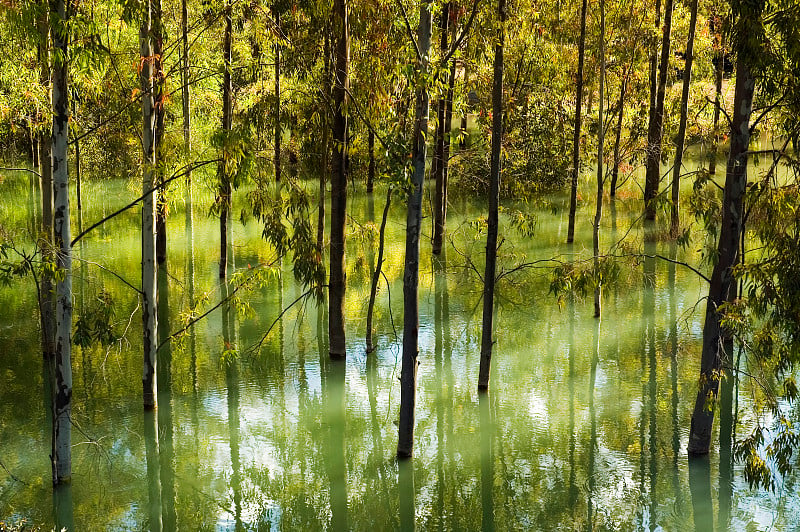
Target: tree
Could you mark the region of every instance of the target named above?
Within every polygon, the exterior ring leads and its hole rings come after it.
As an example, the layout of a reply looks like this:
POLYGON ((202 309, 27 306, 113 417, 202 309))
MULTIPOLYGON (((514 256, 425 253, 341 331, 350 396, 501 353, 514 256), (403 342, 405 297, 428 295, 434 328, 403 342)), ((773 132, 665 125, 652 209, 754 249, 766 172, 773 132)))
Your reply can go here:
POLYGON ((670 40, 672 24, 673 0, 666 0, 662 40, 661 45, 661 54, 658 71, 658 78, 654 106, 651 105, 651 114, 648 126, 648 132, 646 158, 646 174, 644 195, 645 209, 645 219, 654 221, 656 214, 656 206, 654 201, 658 193, 661 176, 661 163, 664 114, 664 105, 667 77, 669 70, 670 48, 670 40))
MULTIPOLYGON (((40 131, 38 140, 39 156, 39 171, 41 178, 42 214, 41 234, 39 240, 39 245, 44 261, 52 261, 53 231, 53 190, 51 153, 52 139, 52 127, 50 125, 40 131)), ((42 272, 39 291, 41 295, 40 308, 43 358, 50 364, 55 356, 55 303, 53 297, 53 280, 49 268, 42 272)), ((39 80, 49 95, 51 91, 51 64, 50 43, 51 35, 47 1, 44 0, 41 7, 42 13, 37 23, 40 41, 38 48, 38 57, 40 69, 39 80)))
POLYGON ((141 62, 140 73, 142 113, 142 161, 143 171, 142 192, 144 197, 142 201, 142 234, 141 238, 142 256, 142 309, 143 331, 143 401, 145 410, 154 409, 156 405, 157 307, 156 225, 156 205, 154 196, 155 180, 155 119, 153 85, 153 50, 151 42, 152 16, 152 5, 149 0, 145 4, 139 33, 141 62))
POLYGON ((599 257, 599 232, 602 213, 604 182, 604 159, 603 155, 605 130, 604 129, 604 115, 606 64, 605 51, 605 5, 604 0, 600 0, 599 8, 600 12, 600 48, 599 55, 600 67, 599 90, 598 126, 597 180, 596 209, 593 224, 593 260, 596 278, 596 283, 594 293, 594 317, 599 319, 601 315, 601 281, 599 257))
MULTIPOLYGON (((432 250, 434 254, 440 254, 444 237, 446 210, 446 169, 447 163, 445 149, 445 137, 450 135, 450 123, 448 119, 448 108, 452 99, 452 88, 450 75, 447 88, 437 104, 437 123, 436 127, 434 157, 432 171, 435 183, 434 206, 434 228, 432 250)), ((447 2, 443 7, 440 16, 440 52, 443 58, 448 54, 448 36, 450 17, 451 3, 447 2)))
POLYGON ((498 14, 499 26, 495 49, 493 72, 491 165, 485 272, 484 277, 481 352, 478 385, 479 390, 488 390, 493 342, 492 336, 493 330, 494 296, 496 276, 499 195, 501 167, 501 152, 503 136, 503 54, 506 14, 505 0, 498 0, 498 14))
POLYGON ((571 172, 571 179, 570 200, 568 234, 567 242, 570 243, 574 242, 575 219, 577 204, 577 194, 578 176, 580 169, 580 147, 581 125, 581 114, 583 94, 583 81, 585 54, 587 0, 583 0, 581 11, 581 28, 579 42, 579 55, 576 79, 575 120, 573 139, 573 164, 571 172))
POLYGON ((345 235, 347 196, 346 164, 347 142, 347 117, 345 108, 349 86, 349 66, 350 44, 347 0, 334 0, 334 33, 337 37, 335 49, 335 69, 333 93, 333 170, 331 178, 331 227, 329 295, 329 319, 330 353, 332 359, 346 357, 345 332, 344 301, 346 286, 345 259, 345 235))
POLYGON ((673 178, 671 188, 671 210, 670 233, 676 237, 679 227, 679 198, 680 180, 683 161, 683 155, 688 115, 689 97, 693 59, 693 53, 698 6, 698 0, 692 0, 691 7, 691 16, 686 50, 680 113, 680 119, 678 135, 676 141, 676 151, 673 169, 673 178))
POLYGON ((281 163, 280 159, 282 127, 281 124, 281 85, 280 81, 281 73, 281 47, 282 31, 280 19, 280 13, 277 2, 274 2, 272 10, 275 27, 274 58, 274 81, 275 99, 274 122, 274 153, 273 158, 275 179, 276 183, 281 181, 281 163))
POLYGON ((223 12, 225 23, 223 42, 223 83, 222 136, 222 156, 218 168, 219 187, 217 200, 219 205, 220 227, 220 246, 219 279, 223 280, 227 279, 228 247, 228 223, 231 204, 232 186, 230 172, 230 159, 232 155, 230 150, 232 123, 232 80, 231 76, 232 58, 232 0, 227 0, 223 12))
POLYGON ((164 179, 164 151, 163 147, 165 127, 165 76, 163 60, 164 52, 164 24, 162 18, 162 0, 150 0, 152 11, 152 40, 151 38, 153 73, 153 95, 155 119, 155 142, 154 146, 156 181, 159 186, 157 198, 156 223, 156 249, 157 265, 166 263, 167 253, 166 217, 168 207, 164 179))
POLYGON ((414 46, 417 53, 416 73, 417 77, 415 116, 413 136, 412 163, 413 167, 407 206, 405 252, 403 282, 403 305, 404 309, 402 359, 400 382, 401 393, 397 458, 410 458, 413 454, 413 446, 418 358, 419 308, 418 294, 419 276, 419 241, 422 219, 422 193, 424 182, 426 159, 426 135, 428 128, 429 100, 428 88, 425 78, 428 74, 432 18, 430 8, 430 0, 423 0, 420 4, 419 22, 414 46))
POLYGON ((71 482, 71 431, 72 385, 71 341, 72 323, 72 253, 70 225, 69 178, 67 154, 69 125, 68 68, 69 14, 64 0, 50 0, 50 21, 53 44, 52 93, 53 116, 52 139, 52 169, 54 193, 53 227, 54 231, 56 256, 56 267, 59 273, 56 285, 56 319, 53 415, 52 460, 54 485, 71 482))
POLYGON ((763 2, 756 2, 751 6, 740 6, 735 29, 737 35, 735 92, 730 134, 730 148, 723 196, 721 228, 717 245, 717 261, 711 274, 703 336, 699 387, 693 412, 689 437, 688 449, 689 455, 703 455, 709 453, 714 416, 713 402, 717 396, 724 352, 723 345, 728 334, 721 322, 721 307, 732 300, 735 292, 735 282, 733 268, 738 259, 739 248, 743 227, 743 205, 747 182, 748 149, 750 140, 750 127, 755 81, 751 68, 754 56, 750 35, 757 35, 760 28, 760 17, 763 2))

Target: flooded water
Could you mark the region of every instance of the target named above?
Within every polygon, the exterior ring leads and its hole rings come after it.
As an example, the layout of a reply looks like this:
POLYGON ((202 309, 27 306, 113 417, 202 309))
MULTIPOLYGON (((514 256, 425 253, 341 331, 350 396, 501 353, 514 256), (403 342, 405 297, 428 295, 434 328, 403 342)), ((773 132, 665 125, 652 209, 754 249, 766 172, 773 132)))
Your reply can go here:
MULTIPOLYGON (((289 264, 233 306, 222 305, 159 352, 158 411, 146 415, 141 404, 141 320, 135 293, 108 269, 135 286, 139 284, 139 213, 134 209, 104 224, 75 247, 75 315, 85 309, 112 308, 116 342, 73 351, 73 483, 54 494, 50 484, 49 433, 33 281, 29 278, 0 289, 0 461, 0 520, 83 530, 390 530, 394 529, 489 530, 796 530, 800 500, 790 478, 773 493, 749 489, 727 446, 716 443, 709 459, 689 461, 685 452, 697 381, 706 285, 693 271, 658 258, 624 261, 618 286, 606 287, 602 320, 594 320, 591 300, 559 301, 549 292, 552 262, 539 262, 503 277, 498 286, 495 351, 489 395, 477 395, 482 285, 471 264, 481 272, 485 238, 473 229, 486 206, 455 198, 448 214, 449 242, 441 259, 430 257, 429 231, 423 231, 420 289, 420 357, 415 456, 411 462, 396 462, 403 259, 404 201, 395 199, 388 225, 386 275, 376 306, 377 353, 365 355, 364 340, 369 273, 377 257, 373 247, 359 238, 359 224, 380 219, 385 193, 378 189, 371 199, 359 191, 349 204, 352 220, 348 245, 347 334, 347 362, 330 363, 327 350, 327 314, 294 281, 289 264), (253 348, 274 323, 260 349, 253 348)), ((168 223, 168 266, 161 274, 160 322, 162 337, 183 327, 192 300, 210 309, 231 289, 217 284, 218 221, 207 214, 213 193, 199 178, 191 217, 187 216, 178 190, 168 223)), ((505 225, 499 265, 507 272, 523 262, 590 256, 592 203, 581 205, 575 247, 567 247, 565 197, 552 196, 525 206, 539 215, 534 236, 522 235, 505 225)), ((643 243, 638 189, 630 182, 604 211, 602 249, 626 235, 627 251, 698 263, 700 243, 677 250, 668 242, 643 243)), ((6 180, 0 214, 17 247, 32 250, 27 232, 36 213, 26 176, 6 180)), ((137 197, 135 187, 119 180, 84 183, 83 228, 137 197)), ((257 223, 233 223, 233 260, 241 278, 275 258, 257 223)), ((750 394, 744 381, 733 404, 746 413, 750 394)), ((738 435, 750 427, 743 413, 738 435)))

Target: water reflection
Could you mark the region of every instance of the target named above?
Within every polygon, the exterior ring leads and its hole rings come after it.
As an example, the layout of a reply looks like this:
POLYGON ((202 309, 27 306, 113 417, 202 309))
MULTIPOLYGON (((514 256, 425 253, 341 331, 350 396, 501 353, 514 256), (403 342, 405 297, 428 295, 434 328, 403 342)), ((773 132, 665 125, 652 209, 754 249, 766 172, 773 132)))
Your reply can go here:
POLYGON ((172 348, 170 339, 171 329, 169 280, 165 263, 158 268, 158 303, 157 307, 158 319, 158 335, 160 348, 157 353, 157 376, 158 404, 157 412, 158 434, 158 449, 160 470, 162 522, 163 530, 168 531, 176 530, 177 524, 175 505, 175 498, 173 404, 172 391, 172 348))
POLYGON ((329 450, 328 454, 331 516, 331 530, 348 530, 348 511, 347 478, 345 450, 345 384, 346 364, 345 360, 331 360, 329 368, 327 383, 328 404, 327 414, 329 422, 329 450))
POLYGON ((691 457, 689 460, 689 477, 690 489, 694 518, 694 523, 696 532, 706 532, 714 529, 713 515, 711 494, 710 471, 710 463, 709 456, 704 456, 691 457))
POLYGON ((415 480, 414 464, 412 459, 398 460, 398 482, 400 525, 401 532, 410 532, 416 529, 415 511, 416 507, 415 501, 416 495, 414 478, 415 480))
POLYGON ((479 414, 481 481, 482 531, 489 532, 495 530, 494 489, 494 449, 493 445, 494 435, 494 428, 489 393, 479 393, 479 414))
POLYGON ((143 432, 145 443, 145 451, 148 494, 148 503, 146 506, 148 510, 148 525, 150 532, 157 532, 161 530, 161 496, 160 473, 158 446, 158 435, 156 413, 151 409, 147 409, 143 411, 143 419, 144 421, 143 432))
POLYGON ((72 486, 70 483, 54 486, 52 495, 53 507, 53 516, 56 530, 71 532, 76 530, 74 520, 72 486))

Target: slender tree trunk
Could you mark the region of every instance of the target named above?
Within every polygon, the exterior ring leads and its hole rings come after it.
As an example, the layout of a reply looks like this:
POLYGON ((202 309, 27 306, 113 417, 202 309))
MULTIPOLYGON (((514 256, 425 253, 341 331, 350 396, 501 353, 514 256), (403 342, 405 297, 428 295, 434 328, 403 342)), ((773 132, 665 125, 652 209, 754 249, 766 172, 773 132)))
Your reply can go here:
POLYGON ((335 79, 333 90, 333 138, 334 142, 331 196, 331 234, 330 251, 329 316, 330 356, 335 359, 346 357, 345 333, 344 302, 346 284, 345 259, 345 236, 347 193, 346 169, 347 133, 347 118, 345 106, 349 84, 349 55, 350 51, 348 9, 347 0, 334 0, 334 31, 337 36, 336 50, 335 79))
MULTIPOLYGON (((447 102, 447 90, 437 103, 437 123, 435 135, 435 145, 433 165, 433 176, 435 183, 434 206, 434 222, 432 246, 432 252, 437 255, 441 252, 445 229, 445 196, 446 192, 444 172, 445 162, 445 137, 449 132, 446 128, 447 102)), ((449 2, 443 6, 440 16, 440 53, 443 58, 448 50, 448 40, 449 18, 451 5, 449 2)))
POLYGON ((599 275, 599 232, 602 214, 604 183, 604 159, 603 155, 605 134, 604 125, 605 80, 606 74, 605 51, 605 5, 604 0, 600 0, 599 6, 600 12, 600 67, 599 89, 598 122, 597 182, 596 209, 593 225, 593 259, 595 271, 598 275, 597 282, 594 292, 594 317, 599 319, 601 315, 601 292, 602 288, 599 275))
POLYGON ((373 192, 376 167, 374 145, 375 145, 375 136, 374 131, 370 128, 368 135, 368 157, 369 155, 368 173, 366 187, 366 191, 369 195, 373 192))
POLYGON ((316 246, 318 254, 322 257, 324 245, 325 211, 326 203, 326 183, 329 170, 329 138, 330 132, 327 108, 327 99, 331 94, 330 85, 331 71, 330 73, 331 63, 330 36, 329 28, 326 27, 324 42, 324 48, 323 91, 325 101, 321 102, 321 117, 322 137, 320 174, 319 179, 319 194, 318 217, 316 246))
POLYGON ((628 73, 626 70, 621 81, 620 94, 617 106, 618 112, 617 123, 615 132, 615 136, 612 173, 610 184, 610 195, 612 198, 616 196, 616 193, 620 162, 620 150, 622 127, 624 115, 624 108, 628 77, 628 73))
POLYGON ((573 151, 572 155, 573 161, 571 175, 570 204, 567 243, 572 243, 574 240, 575 226, 575 220, 577 205, 577 194, 578 178, 580 170, 580 153, 581 119, 582 102, 584 90, 584 76, 585 48, 586 36, 587 0, 583 0, 581 11, 581 26, 579 44, 578 68, 576 78, 575 121, 573 139, 573 151))
POLYGON ((478 383, 479 391, 488 391, 493 343, 492 335, 493 331, 494 297, 496 274, 499 196, 501 165, 501 151, 503 136, 503 63, 504 29, 506 17, 506 0, 498 0, 499 34, 496 41, 493 71, 491 165, 485 272, 484 277, 481 353, 478 383))
POLYGON ((693 60, 693 52, 698 6, 698 0, 692 0, 690 24, 685 59, 680 116, 678 136, 676 140, 676 152, 673 170, 673 177, 671 189, 671 207, 670 234, 677 237, 680 223, 679 216, 679 194, 681 173, 688 115, 689 94, 691 81, 691 75, 693 60))
MULTIPOLYGON (((142 254, 142 301, 143 337, 143 403, 146 410, 155 409, 157 383, 156 379, 157 323, 157 279, 156 256, 156 202, 153 191, 144 197, 142 205, 142 234, 141 238, 142 254)), ((151 3, 147 1, 140 30, 140 53, 142 60, 140 75, 143 125, 142 134, 143 166, 143 193, 153 189, 155 182, 154 166, 155 162, 155 118, 153 88, 153 68, 151 38, 151 3)))
POLYGON ((379 243, 377 263, 372 276, 369 300, 367 312, 366 335, 366 352, 370 353, 374 351, 376 347, 373 341, 373 315, 376 296, 382 270, 384 252, 385 234, 386 225, 391 202, 392 188, 387 189, 387 194, 379 232, 379 243))
MULTIPOLYGON (((748 148, 750 139, 749 123, 751 114, 755 82, 749 66, 747 44, 740 43, 737 52, 737 67, 733 114, 730 137, 731 141, 724 191, 721 230, 718 242, 718 259, 711 276, 704 329, 699 388, 692 417, 688 448, 690 455, 700 455, 709 453, 714 415, 714 408, 708 409, 707 400, 716 398, 718 393, 723 344, 726 334, 722 327, 719 306, 729 301, 735 289, 735 280, 732 269, 737 260, 743 225, 743 204, 747 181, 748 148)), ((743 16, 739 23, 743 32, 749 21, 743 16)))
POLYGON ((281 51, 280 44, 281 34, 280 15, 277 5, 273 5, 273 15, 277 30, 276 39, 274 45, 274 80, 275 100, 274 121, 275 119, 274 140, 274 166, 275 182, 281 182, 281 163, 280 159, 282 126, 281 125, 281 87, 280 83, 281 71, 281 51))
MULTIPOLYGON (((189 80, 190 74, 188 32, 188 8, 187 4, 188 0, 181 0, 181 34, 182 38, 181 47, 181 75, 182 123, 184 146, 184 152, 187 163, 191 160, 190 152, 191 148, 191 129, 189 80)), ((185 198, 187 208, 186 215, 187 222, 191 221, 192 189, 192 178, 191 167, 187 167, 185 182, 186 187, 185 198)))
POLYGON ((722 87, 724 68, 725 55, 724 32, 720 30, 720 41, 719 48, 715 53, 716 58, 715 73, 715 103, 713 117, 713 124, 712 128, 713 134, 713 138, 710 155, 709 168, 709 174, 715 175, 716 171, 716 163, 719 140, 718 130, 719 124, 720 110, 724 103, 722 96, 722 87))
POLYGON ((664 21, 661 48, 661 55, 658 70, 658 79, 656 91, 655 106, 651 108, 652 114, 648 129, 647 157, 646 162, 646 178, 644 195, 645 207, 645 219, 654 220, 656 216, 656 205, 654 201, 658 193, 661 175, 661 161, 664 113, 664 104, 667 76, 669 69, 671 24, 672 20, 673 0, 665 0, 665 6, 664 21))
POLYGON ((153 86, 155 121, 155 144, 154 149, 156 165, 155 167, 156 179, 159 185, 157 200, 156 236, 156 251, 157 263, 160 265, 166 263, 167 249, 166 220, 167 206, 167 200, 164 182, 164 165, 163 142, 165 123, 165 107, 163 54, 164 26, 162 20, 162 0, 151 0, 152 17, 153 79, 153 86))
MULTIPOLYGON (((460 123, 459 145, 459 149, 463 151, 466 147, 468 134, 468 128, 467 111, 462 109, 460 123)), ((463 89, 464 97, 468 102, 469 96, 468 82, 469 76, 469 65, 465 61, 463 64, 463 89)))
POLYGON ((52 169, 54 193, 54 208, 53 221, 56 256, 56 267, 59 272, 59 277, 56 283, 56 310, 54 411, 52 460, 54 485, 71 482, 71 421, 72 377, 71 356, 72 304, 72 261, 70 223, 68 155, 68 128, 69 111, 67 78, 68 42, 68 15, 64 0, 51 0, 50 7, 51 32, 54 50, 58 52, 54 58, 52 89, 53 117, 52 142, 52 169))
MULTIPOLYGON (((416 386, 418 359, 419 306, 418 295, 419 273, 419 242, 422 220, 422 194, 425 174, 426 156, 426 133, 428 129, 429 101, 428 88, 424 80, 428 72, 428 55, 430 50, 432 18, 430 8, 430 0, 423 0, 420 5, 419 24, 417 34, 417 44, 422 58, 418 60, 417 75, 422 77, 416 92, 415 122, 414 126, 412 159, 413 169, 411 188, 408 199, 403 285, 404 314, 402 360, 400 381, 401 395, 399 418, 399 433, 397 453, 398 458, 410 458, 413 454, 413 439, 415 419, 416 386)), ((400 497, 403 505, 404 498, 400 497)))
POLYGON ((223 104, 222 123, 223 135, 222 160, 218 165, 219 185, 218 193, 220 209, 220 248, 219 279, 227 279, 228 249, 229 230, 228 225, 232 191, 227 162, 230 156, 228 152, 228 136, 231 132, 232 122, 232 82, 231 75, 232 53, 232 7, 231 0, 227 0, 225 8, 225 27, 223 47, 224 68, 223 81, 223 104))
MULTIPOLYGON (((42 219, 41 234, 38 244, 42 254, 43 261, 50 262, 54 260, 53 251, 53 192, 51 147, 52 143, 52 126, 39 132, 39 157, 41 181, 42 207, 42 219)), ((44 269, 41 276, 40 287, 40 305, 42 348, 43 357, 47 362, 55 359, 55 331, 56 327, 55 306, 52 275, 50 269, 44 269)), ((42 41, 39 51, 40 75, 40 82, 46 89, 49 97, 51 92, 51 58, 49 50, 50 40, 50 29, 48 16, 44 15, 39 22, 39 30, 42 41)))

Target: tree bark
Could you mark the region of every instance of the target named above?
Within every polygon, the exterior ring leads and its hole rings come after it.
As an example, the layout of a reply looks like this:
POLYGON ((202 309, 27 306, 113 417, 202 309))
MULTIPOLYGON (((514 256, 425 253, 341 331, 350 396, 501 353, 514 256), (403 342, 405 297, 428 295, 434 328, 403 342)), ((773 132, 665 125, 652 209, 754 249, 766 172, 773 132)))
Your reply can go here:
MULTIPOLYGON (((735 290, 735 280, 732 269, 737 260, 740 240, 743 227, 743 204, 747 181, 748 148, 750 139, 749 123, 751 114, 755 82, 747 60, 749 51, 740 40, 737 52, 737 67, 733 114, 730 137, 731 141, 723 198, 721 230, 718 243, 718 259, 711 276, 704 329, 699 388, 692 417, 688 448, 690 455, 701 455, 709 453, 714 415, 714 405, 706 402, 715 400, 718 393, 723 344, 726 335, 721 323, 719 306, 731 300, 732 294, 735 290)), ((738 21, 743 32, 748 20, 738 21)))
POLYGON ((605 78, 606 74, 605 53, 605 7, 604 0, 600 0, 599 4, 600 14, 600 65, 598 119, 598 141, 596 210, 593 225, 593 258, 594 268, 597 275, 597 282, 594 292, 594 317, 599 319, 601 315, 601 293, 602 289, 599 272, 599 233, 602 214, 604 183, 604 166, 603 156, 605 131, 604 126, 605 78))
POLYGON ((385 236, 385 231, 391 202, 392 188, 387 189, 387 194, 379 232, 379 243, 377 263, 372 275, 370 293, 367 312, 366 335, 366 352, 370 353, 374 351, 376 347, 373 341, 373 318, 374 306, 383 263, 385 236))
POLYGON ((492 335, 493 331, 494 297, 496 274, 499 196, 501 165, 501 151, 503 136, 503 64, 504 28, 506 17, 506 0, 498 0, 498 9, 499 29, 495 49, 493 72, 492 114, 492 135, 489 203, 485 271, 484 278, 481 353, 478 383, 478 391, 488 391, 493 343, 492 335))
POLYGON ((577 205, 577 191, 578 179, 580 168, 580 153, 581 119, 582 103, 584 88, 584 77, 585 48, 586 36, 587 0, 583 0, 581 11, 581 26, 579 42, 579 46, 578 69, 576 75, 575 123, 574 128, 571 178, 570 201, 568 229, 567 243, 574 242, 575 220, 577 205))
POLYGON ((318 216, 316 245, 318 253, 322 259, 324 243, 324 238, 327 176, 329 171, 329 137, 330 133, 327 106, 327 99, 331 96, 330 83, 330 69, 331 61, 330 38, 330 28, 326 27, 324 40, 323 77, 322 83, 323 87, 323 100, 321 104, 322 111, 321 116, 322 137, 320 173, 319 180, 319 193, 318 216))
POLYGON ((165 123, 165 107, 163 54, 164 26, 162 20, 162 0, 151 0, 152 15, 153 81, 153 90, 155 121, 155 144, 154 149, 156 165, 155 170, 159 187, 157 199, 156 238, 156 248, 157 264, 161 265, 166 262, 167 247, 166 224, 167 203, 166 192, 164 185, 164 165, 163 142, 165 123))
POLYGON ((231 76, 232 54, 232 7, 231 0, 227 0, 225 8, 225 26, 223 48, 224 71, 223 78, 223 100, 222 125, 223 135, 222 160, 218 165, 219 187, 218 191, 220 210, 220 244, 219 279, 223 280, 227 279, 228 247, 229 230, 228 222, 231 205, 232 186, 229 174, 227 161, 230 156, 228 152, 228 136, 231 132, 232 122, 232 81, 231 76))
POLYGON ((658 193, 661 176, 660 172, 664 115, 664 105, 667 75, 669 69, 670 47, 670 39, 672 22, 673 0, 666 0, 661 48, 661 54, 658 71, 658 79, 655 102, 655 107, 651 108, 651 119, 649 123, 646 165, 646 178, 644 194, 645 210, 645 220, 655 220, 656 214, 656 206, 654 201, 658 193))
POLYGON ((330 250, 329 315, 330 357, 336 359, 346 357, 345 333, 344 302, 346 286, 345 257, 345 235, 347 196, 346 165, 347 137, 347 118, 345 106, 349 84, 349 58, 350 48, 348 11, 347 0, 334 0, 334 31, 337 35, 335 70, 335 80, 333 90, 333 169, 331 181, 331 235, 330 250))
MULTIPOLYGON (((42 254, 43 261, 50 262, 54 260, 53 253, 53 192, 51 147, 52 143, 52 126, 39 132, 39 160, 41 180, 42 210, 42 220, 41 231, 38 244, 42 254)), ((41 276, 40 285, 40 309, 43 358, 47 361, 52 361, 55 357, 55 331, 56 327, 55 310, 55 303, 53 295, 53 280, 49 269, 44 269, 41 276)), ((46 13, 38 22, 39 31, 42 41, 39 50, 40 76, 40 82, 46 89, 50 97, 51 89, 51 59, 49 48, 51 36, 48 17, 46 13)))
POLYGON ((628 77, 628 73, 626 70, 621 81, 620 93, 617 105, 618 112, 616 129, 615 130, 615 136, 612 173, 610 184, 610 195, 612 198, 616 196, 620 161, 620 150, 622 127, 624 115, 624 108, 628 77))
POLYGON ((376 167, 374 145, 375 145, 375 136, 374 132, 371 128, 368 133, 368 155, 369 159, 367 180, 366 187, 366 191, 369 195, 373 192, 376 167))
POLYGON ((719 49, 715 53, 716 58, 715 75, 715 103, 713 117, 713 142, 711 148, 709 166, 709 174, 715 175, 716 171, 716 163, 719 140, 719 136, 717 133, 719 125, 720 110, 724 103, 722 96, 722 87, 724 68, 725 55, 724 51, 725 47, 724 37, 724 33, 721 29, 713 28, 719 31, 720 39, 719 49))
POLYGON ((274 153, 273 157, 275 179, 276 183, 281 181, 281 163, 280 159, 282 126, 281 125, 281 87, 280 83, 281 69, 281 54, 280 43, 281 35, 280 14, 277 5, 273 5, 273 15, 277 30, 274 46, 274 80, 275 100, 274 121, 275 119, 274 138, 274 153))
MULTIPOLYGON (((444 96, 440 98, 437 104, 437 124, 435 136, 435 145, 433 165, 433 176, 435 183, 434 206, 434 227, 432 243, 432 252, 437 255, 441 252, 445 228, 445 210, 446 194, 444 170, 445 166, 445 137, 449 132, 446 127, 447 103, 447 90, 444 96)), ((449 19, 451 5, 449 2, 443 6, 440 21, 440 52, 443 58, 448 52, 448 41, 449 19)))
POLYGON ((417 45, 422 58, 418 58, 417 75, 422 76, 416 92, 415 121, 414 125, 412 158, 413 170, 411 188, 408 199, 403 285, 404 316, 403 331, 402 363, 400 380, 401 396, 399 418, 399 433, 397 453, 398 458, 410 458, 413 454, 413 439, 415 419, 416 386, 418 359, 419 305, 418 296, 419 274, 419 241, 422 219, 422 192, 424 183, 426 159, 426 136, 428 130, 429 100, 428 90, 425 78, 428 72, 428 56, 430 49, 432 18, 431 20, 430 0, 423 0, 420 5, 419 24, 417 34, 417 45))
POLYGON ((692 0, 690 24, 685 59, 679 129, 676 141, 676 152, 673 170, 673 177, 671 189, 671 205, 670 233, 676 237, 680 226, 679 209, 680 181, 688 115, 688 105, 693 59, 693 52, 698 6, 698 0, 692 0))
POLYGON ((70 223, 68 148, 69 113, 67 72, 68 50, 68 14, 64 0, 51 0, 50 5, 51 32, 54 50, 59 52, 54 57, 52 76, 52 94, 53 116, 52 139, 52 169, 54 197, 53 223, 56 255, 56 267, 59 272, 56 290, 55 379, 53 394, 54 415, 52 448, 53 484, 57 485, 71 482, 71 421, 72 377, 71 356, 72 304, 72 261, 70 223))
MULTIPOLYGON (((155 193, 151 192, 143 198, 142 209, 142 234, 141 238, 142 254, 142 301, 143 339, 143 402, 145 410, 154 409, 156 405, 157 304, 156 233, 156 208, 155 193)), ((153 88, 153 51, 151 43, 151 5, 149 0, 146 4, 139 35, 141 62, 140 80, 141 86, 143 127, 142 131, 143 171, 143 194, 153 189, 155 182, 155 118, 153 88)))

